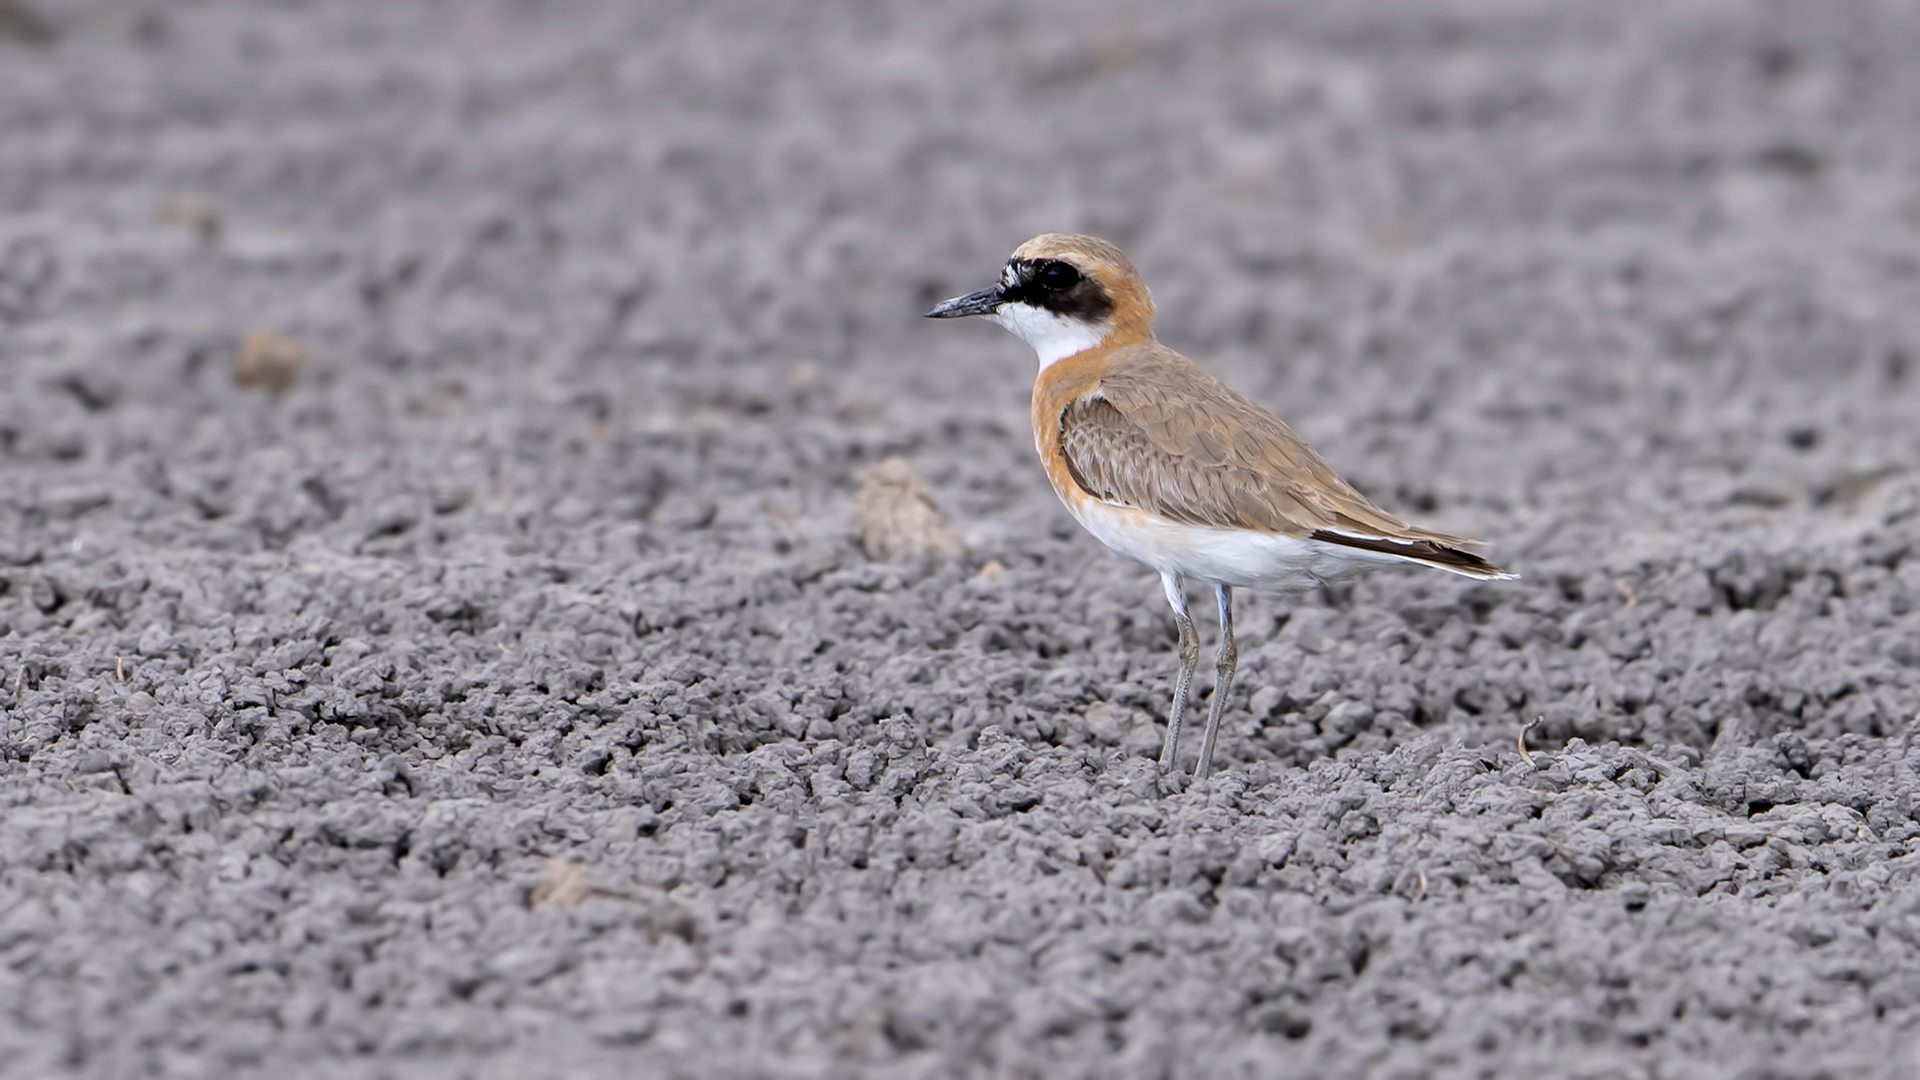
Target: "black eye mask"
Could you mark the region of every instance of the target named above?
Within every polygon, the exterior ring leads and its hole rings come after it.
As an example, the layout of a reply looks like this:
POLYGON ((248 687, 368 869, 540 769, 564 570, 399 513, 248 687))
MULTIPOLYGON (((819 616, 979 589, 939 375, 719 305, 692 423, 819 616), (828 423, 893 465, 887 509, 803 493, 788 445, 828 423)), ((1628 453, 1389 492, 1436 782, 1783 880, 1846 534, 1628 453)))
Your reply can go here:
POLYGON ((1065 317, 1096 324, 1112 316, 1113 301, 1096 279, 1082 274, 1072 264, 1059 260, 1021 260, 1010 265, 1012 282, 1001 291, 1004 302, 1021 303, 1065 317))

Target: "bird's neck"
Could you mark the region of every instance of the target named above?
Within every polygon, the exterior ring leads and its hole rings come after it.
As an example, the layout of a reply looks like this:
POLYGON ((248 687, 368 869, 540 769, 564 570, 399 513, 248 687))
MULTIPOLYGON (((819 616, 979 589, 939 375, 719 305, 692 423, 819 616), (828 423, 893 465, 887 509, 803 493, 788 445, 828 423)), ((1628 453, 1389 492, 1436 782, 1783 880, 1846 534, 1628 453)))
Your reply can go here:
POLYGON ((1090 350, 1112 348, 1131 343, 1137 338, 1151 339, 1151 332, 1143 334, 1133 326, 1109 320, 1091 322, 1058 314, 1038 307, 1017 303, 1003 305, 989 318, 1025 341, 1034 348, 1042 371, 1067 358, 1090 350))

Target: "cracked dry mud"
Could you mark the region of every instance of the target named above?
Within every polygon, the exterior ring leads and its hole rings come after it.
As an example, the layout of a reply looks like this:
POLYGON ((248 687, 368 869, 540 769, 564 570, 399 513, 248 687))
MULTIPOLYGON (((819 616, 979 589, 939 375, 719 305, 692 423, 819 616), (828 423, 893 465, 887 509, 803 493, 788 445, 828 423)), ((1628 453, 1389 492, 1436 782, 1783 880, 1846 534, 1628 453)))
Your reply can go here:
POLYGON ((1920 839, 1909 723, 1920 709, 1920 65, 1920 13, 1901 3, 841 4, 14 2, 0 5, 0 1073, 9 1076, 1261 1076, 1902 1077, 1920 1072, 1920 839), (1163 337, 1287 418, 1364 491, 1433 527, 1481 534, 1518 583, 1387 573, 1318 596, 1246 599, 1240 669, 1215 781, 1163 795, 1152 764, 1174 664, 1172 625, 1150 572, 1107 555, 1054 504, 1025 431, 1032 356, 997 329, 922 323, 926 302, 985 283, 1018 241, 1053 228, 1099 233, 1125 246, 1156 289, 1163 337), (939 562, 872 563, 852 524, 859 478, 896 455, 920 475, 970 551, 939 562))

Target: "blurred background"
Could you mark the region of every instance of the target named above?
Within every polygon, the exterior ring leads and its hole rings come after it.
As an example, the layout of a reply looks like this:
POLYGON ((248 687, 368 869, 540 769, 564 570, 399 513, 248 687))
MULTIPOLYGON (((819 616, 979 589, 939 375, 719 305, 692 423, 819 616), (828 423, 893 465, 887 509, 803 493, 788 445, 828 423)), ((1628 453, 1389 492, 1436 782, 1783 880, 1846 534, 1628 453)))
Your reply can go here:
MULTIPOLYGON (((1902 60, 1920 17, 1900 3, 1442 4, 966 5, 653 3, 130 5, 11 0, 0 67, 0 416, 12 564, 42 566, 60 596, 111 590, 53 568, 90 543, 194 566, 216 551, 272 564, 305 549, 488 563, 503 549, 601 566, 682 551, 719 576, 780 566, 803 536, 842 544, 852 485, 878 459, 906 455, 983 561, 1057 542, 1152 605, 1145 577, 1072 534, 1031 461, 1025 414, 1032 358, 993 328, 922 323, 928 302, 985 283, 1014 245, 1040 230, 1092 231, 1126 247, 1155 289, 1163 337, 1280 414, 1376 500, 1438 527, 1481 534, 1524 573, 1560 638, 1583 636, 1561 607, 1643 584, 1693 612, 1770 606, 1802 580, 1880 566, 1911 537, 1920 235, 1920 72, 1902 60)), ((1761 722, 1889 731, 1913 710, 1874 689, 1912 676, 1878 667, 1811 715, 1758 674, 1761 722)), ((1654 733, 1705 745, 1719 720, 1693 714, 1654 733)), ((0 616, 25 635, 41 624, 23 582, 0 616)), ((1511 720, 1575 688, 1514 685, 1511 720)), ((1605 734, 1569 709, 1549 730, 1605 734)), ((1907 645, 1874 636, 1859 663, 1907 645)))

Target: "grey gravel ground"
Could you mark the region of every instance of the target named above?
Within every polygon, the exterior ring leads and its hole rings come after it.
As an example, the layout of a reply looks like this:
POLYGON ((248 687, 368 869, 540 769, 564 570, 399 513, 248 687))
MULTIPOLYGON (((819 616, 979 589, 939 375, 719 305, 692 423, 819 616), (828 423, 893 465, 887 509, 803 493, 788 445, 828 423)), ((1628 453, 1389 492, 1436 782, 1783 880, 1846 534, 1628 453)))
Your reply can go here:
POLYGON ((1270 1076, 1891 1077, 1920 1075, 1920 776, 1908 733, 1920 696, 1920 12, 1900 1, 1182 4, 92 3, 0 2, 0 1072, 7 1076, 1270 1076), (1365 491, 1432 526, 1478 532, 1520 583, 1394 573, 1301 599, 1248 597, 1222 777, 1163 796, 1152 763, 1174 663, 1172 626, 1150 572, 1107 555, 1054 504, 1025 431, 1031 353, 997 329, 919 321, 927 301, 985 284, 1014 244, 1043 230, 1095 231, 1126 246, 1156 291, 1163 337, 1288 418, 1365 491), (973 552, 935 565, 870 563, 850 524, 858 477, 896 454, 919 470, 973 552), (235 382, 241 338, 258 329, 298 342, 307 364, 282 396, 235 382))

